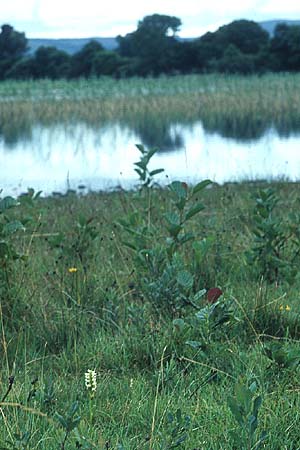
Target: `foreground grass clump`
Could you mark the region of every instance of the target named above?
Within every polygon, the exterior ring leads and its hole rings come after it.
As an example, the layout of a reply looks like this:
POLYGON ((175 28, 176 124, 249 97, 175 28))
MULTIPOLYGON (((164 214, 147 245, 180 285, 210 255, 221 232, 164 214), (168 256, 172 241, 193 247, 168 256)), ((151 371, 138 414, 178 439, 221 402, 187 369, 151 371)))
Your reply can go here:
POLYGON ((221 187, 206 181, 192 187, 180 182, 173 182, 168 189, 153 188, 151 179, 138 192, 91 193, 84 197, 69 194, 61 197, 42 198, 31 190, 16 201, 2 197, 0 205, 0 288, 1 304, 0 441, 3 448, 42 449, 169 449, 179 447, 183 449, 297 449, 299 445, 299 371, 300 351, 298 255, 299 251, 298 184, 275 183, 271 186, 261 183, 229 184, 221 187), (262 239, 269 251, 260 254, 262 239), (281 240, 272 239, 274 232, 281 240))

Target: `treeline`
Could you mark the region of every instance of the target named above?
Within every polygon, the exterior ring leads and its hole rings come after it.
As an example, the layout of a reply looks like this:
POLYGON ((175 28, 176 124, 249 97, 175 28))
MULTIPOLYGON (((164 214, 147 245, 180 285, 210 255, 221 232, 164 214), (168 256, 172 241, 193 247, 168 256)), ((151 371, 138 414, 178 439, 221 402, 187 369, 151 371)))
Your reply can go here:
POLYGON ((177 35, 182 22, 179 18, 165 15, 153 14, 138 22, 137 30, 124 36, 117 36, 118 48, 114 51, 107 51, 99 42, 91 41, 78 52, 72 55, 53 47, 40 46, 33 56, 28 55, 28 44, 25 34, 17 31, 8 24, 2 25, 0 36, 0 79, 36 79, 45 78, 56 79, 61 78, 96 77, 106 75, 117 77, 142 76, 156 76, 162 74, 178 74, 214 72, 248 74, 275 71, 300 71, 300 26, 290 26, 283 23, 277 25, 272 37, 255 21, 239 20, 221 27, 215 32, 209 32, 198 38, 189 40, 181 40, 177 35))

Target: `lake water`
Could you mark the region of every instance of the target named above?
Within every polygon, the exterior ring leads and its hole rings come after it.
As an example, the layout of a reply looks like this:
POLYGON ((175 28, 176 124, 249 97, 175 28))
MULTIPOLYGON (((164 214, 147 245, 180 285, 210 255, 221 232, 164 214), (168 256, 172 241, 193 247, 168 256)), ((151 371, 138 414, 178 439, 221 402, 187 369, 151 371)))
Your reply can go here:
MULTIPOLYGON (((134 187, 139 181, 132 164, 139 160, 139 151, 135 148, 135 143, 143 143, 140 136, 128 127, 117 125, 108 125, 97 130, 85 124, 68 125, 62 124, 46 128, 38 125, 32 127, 28 134, 12 141, 8 141, 0 137, 0 153, 1 171, 0 186, 3 190, 2 195, 17 195, 31 187, 37 190, 42 190, 44 195, 59 192, 63 193, 70 189, 78 190, 78 186, 85 186, 84 190, 106 190, 120 187, 126 189, 134 187)), ((157 179, 160 183, 165 184, 176 179, 193 182, 208 178, 219 183, 230 181, 237 181, 263 179, 271 180, 281 178, 293 181, 300 180, 300 134, 291 134, 287 137, 280 136, 272 127, 258 140, 239 140, 223 137, 219 134, 205 131, 200 120, 191 125, 173 124, 167 129, 168 145, 162 145, 161 150, 151 160, 150 168, 164 168, 165 172, 157 179)))

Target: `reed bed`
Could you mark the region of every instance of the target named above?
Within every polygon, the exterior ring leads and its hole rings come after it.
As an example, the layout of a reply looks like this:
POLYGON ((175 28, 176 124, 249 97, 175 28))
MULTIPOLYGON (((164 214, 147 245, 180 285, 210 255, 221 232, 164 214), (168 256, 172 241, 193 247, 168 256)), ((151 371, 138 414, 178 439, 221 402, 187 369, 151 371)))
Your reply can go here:
POLYGON ((11 127, 16 127, 20 124, 29 126, 36 123, 47 125, 59 122, 82 121, 90 125, 114 121, 128 125, 138 124, 145 119, 163 121, 170 123, 179 122, 183 123, 201 120, 207 129, 233 133, 242 129, 259 130, 274 126, 281 133, 300 130, 300 74, 271 74, 270 75, 245 77, 234 76, 196 75, 142 79, 114 80, 109 78, 71 81, 48 81, 5 82, 0 85, 0 121, 2 128, 7 124, 11 127))

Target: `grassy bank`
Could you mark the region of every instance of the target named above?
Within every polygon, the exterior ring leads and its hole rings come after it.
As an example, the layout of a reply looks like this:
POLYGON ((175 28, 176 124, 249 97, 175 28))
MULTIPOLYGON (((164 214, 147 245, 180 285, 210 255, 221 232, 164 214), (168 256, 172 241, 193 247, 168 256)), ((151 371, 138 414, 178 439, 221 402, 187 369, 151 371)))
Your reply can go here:
POLYGON ((31 192, 19 199, 19 206, 10 199, 0 203, 1 358, 0 387, 1 394, 0 441, 3 448, 46 449, 172 449, 255 449, 265 429, 267 436, 260 449, 299 449, 299 371, 300 351, 298 254, 299 250, 299 184, 278 183, 273 185, 253 184, 189 187, 184 183, 176 183, 166 190, 146 188, 138 192, 92 193, 82 198, 72 194, 59 198, 40 198, 31 192), (85 374, 90 369, 96 372, 96 387, 92 373, 90 383, 85 384, 85 374), (209 289, 217 287, 223 292, 218 300, 209 289))
POLYGON ((300 130, 299 109, 300 103, 298 74, 271 74, 259 77, 255 76, 248 77, 207 75, 196 75, 172 77, 164 77, 157 79, 133 79, 125 80, 101 79, 97 80, 61 81, 4 82, 0 84, 0 121, 3 133, 15 128, 26 130, 36 123, 47 125, 64 122, 83 121, 92 126, 99 126, 111 121, 117 122, 138 129, 150 124, 158 129, 161 123, 165 126, 173 122, 189 123, 201 119, 206 129, 235 137, 253 138, 259 136, 270 126, 276 127, 283 134, 300 130))

